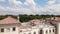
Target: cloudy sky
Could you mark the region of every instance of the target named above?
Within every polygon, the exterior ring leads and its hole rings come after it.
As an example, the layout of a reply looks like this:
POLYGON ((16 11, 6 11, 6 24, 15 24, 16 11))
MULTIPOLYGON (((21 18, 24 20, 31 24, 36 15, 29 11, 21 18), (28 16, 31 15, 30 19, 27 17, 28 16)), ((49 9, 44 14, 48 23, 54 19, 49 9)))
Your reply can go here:
POLYGON ((49 14, 60 15, 60 0, 0 0, 0 15, 11 14, 15 15, 22 14, 29 14, 27 15, 33 14, 33 15, 37 14, 41 15, 39 14, 49 14))

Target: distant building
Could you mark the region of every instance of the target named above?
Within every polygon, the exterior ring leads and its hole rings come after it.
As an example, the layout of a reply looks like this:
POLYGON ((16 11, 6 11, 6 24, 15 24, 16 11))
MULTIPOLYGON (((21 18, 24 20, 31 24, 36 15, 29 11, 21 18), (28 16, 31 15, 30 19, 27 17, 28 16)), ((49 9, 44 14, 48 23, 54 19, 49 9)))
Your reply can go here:
MULTIPOLYGON (((37 19, 31 20, 29 22, 26 22, 26 23, 22 23, 18 21, 18 19, 15 19, 9 16, 6 18, 2 20, 0 20, 0 34, 56 34, 55 32, 56 32, 56 29, 55 26, 52 25, 52 24, 41 21, 37 19), (34 24, 32 25, 32 24, 34 24), (34 25, 34 26, 33 26, 34 25)), ((57 25, 58 26, 57 32, 58 31, 58 34, 60 34, 59 31, 60 31, 60 27, 59 27, 60 26, 60 22, 59 25, 57 25)))
POLYGON ((38 19, 34 19, 29 21, 31 25, 35 25, 40 23, 40 20, 38 19))

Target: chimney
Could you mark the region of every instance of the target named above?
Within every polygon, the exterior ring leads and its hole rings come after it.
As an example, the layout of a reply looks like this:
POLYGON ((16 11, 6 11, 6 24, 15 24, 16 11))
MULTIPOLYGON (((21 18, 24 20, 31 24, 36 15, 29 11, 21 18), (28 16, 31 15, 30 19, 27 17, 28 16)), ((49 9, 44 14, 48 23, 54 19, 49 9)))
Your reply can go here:
POLYGON ((19 16, 20 15, 17 16, 18 22, 20 22, 19 19, 20 19, 19 16))

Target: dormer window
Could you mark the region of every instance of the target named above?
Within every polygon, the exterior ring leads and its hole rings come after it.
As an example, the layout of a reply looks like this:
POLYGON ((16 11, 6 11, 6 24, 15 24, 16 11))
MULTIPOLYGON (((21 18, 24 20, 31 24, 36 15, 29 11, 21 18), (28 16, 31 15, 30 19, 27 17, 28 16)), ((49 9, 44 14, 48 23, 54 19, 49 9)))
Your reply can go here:
POLYGON ((48 31, 51 33, 51 30, 48 31))
POLYGON ((54 33, 54 28, 53 31, 54 33))

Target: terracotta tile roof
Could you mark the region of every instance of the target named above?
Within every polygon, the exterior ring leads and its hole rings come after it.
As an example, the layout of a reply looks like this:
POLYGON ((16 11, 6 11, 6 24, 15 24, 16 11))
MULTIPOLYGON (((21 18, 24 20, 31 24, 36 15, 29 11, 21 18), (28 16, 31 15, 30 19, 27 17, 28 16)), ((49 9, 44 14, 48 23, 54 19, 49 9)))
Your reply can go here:
POLYGON ((49 22, 45 23, 45 24, 49 26, 54 26, 50 23, 49 22))
POLYGON ((50 18, 45 18, 45 20, 50 20, 50 18))
POLYGON ((32 28, 32 26, 26 26, 22 25, 21 24, 20 29, 23 29, 32 28))
MULTIPOLYGON (((51 20, 56 20, 54 21, 60 22, 60 17, 51 17, 51 20)), ((50 20, 50 18, 46 18, 45 20, 50 20)))
POLYGON ((8 17, 2 20, 0 20, 0 24, 9 24, 20 23, 19 21, 18 23, 18 20, 13 18, 9 16, 8 17))
POLYGON ((34 19, 29 21, 31 23, 36 23, 34 24, 40 23, 40 20, 38 19, 34 19))
POLYGON ((60 17, 55 17, 55 21, 60 22, 60 17))

